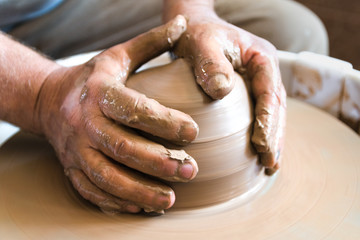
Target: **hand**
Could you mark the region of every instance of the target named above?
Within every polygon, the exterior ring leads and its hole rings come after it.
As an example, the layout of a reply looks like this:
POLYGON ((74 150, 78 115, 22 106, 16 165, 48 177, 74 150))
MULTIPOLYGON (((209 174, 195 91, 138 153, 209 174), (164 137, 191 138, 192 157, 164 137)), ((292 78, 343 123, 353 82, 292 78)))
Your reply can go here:
POLYGON ((279 158, 283 145, 283 140, 285 124, 286 100, 286 93, 281 80, 276 50, 270 43, 222 20, 213 12, 206 11, 206 16, 202 16, 201 13, 189 15, 189 20, 187 29, 180 39, 174 52, 178 56, 187 58, 191 62, 198 83, 208 95, 215 99, 220 99, 227 95, 232 89, 234 85, 234 70, 243 73, 247 74, 251 82, 251 91, 255 100, 255 123, 252 137, 252 141, 256 149, 260 156, 261 162, 266 168, 267 174, 273 174, 279 167, 279 158))
POLYGON ((139 93, 124 86, 129 75, 144 62, 169 49, 172 42, 176 42, 186 28, 186 21, 181 15, 164 25, 154 29, 122 44, 117 45, 103 52, 84 64, 70 68, 61 67, 51 73, 45 81, 40 92, 37 107, 38 119, 41 123, 42 131, 52 144, 74 187, 84 198, 99 206, 102 210, 110 212, 138 212, 142 209, 149 211, 160 212, 172 206, 175 200, 174 190, 161 182, 147 176, 148 175, 169 181, 188 181, 194 178, 198 170, 195 160, 182 151, 168 149, 138 135, 132 128, 137 129, 174 142, 188 143, 195 139, 198 133, 198 127, 191 117, 179 111, 167 108, 139 93))

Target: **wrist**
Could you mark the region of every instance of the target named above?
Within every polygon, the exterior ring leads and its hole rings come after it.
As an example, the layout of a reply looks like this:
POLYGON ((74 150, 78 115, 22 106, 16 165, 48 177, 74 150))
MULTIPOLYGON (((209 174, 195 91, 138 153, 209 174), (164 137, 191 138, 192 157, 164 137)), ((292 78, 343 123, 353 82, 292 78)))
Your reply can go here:
POLYGON ((29 48, 13 40, 8 36, 6 34, 0 33, 0 49, 2 53, 0 56, 0 119, 7 121, 20 127, 25 130, 40 134, 37 124, 33 121, 36 117, 35 109, 38 95, 44 81, 49 73, 58 66, 55 62, 46 58, 29 48))
POLYGON ((62 70, 59 70, 65 68, 53 62, 55 64, 49 64, 44 71, 38 73, 38 79, 42 79, 40 85, 36 94, 36 98, 33 106, 34 106, 32 113, 33 113, 32 118, 32 122, 30 131, 37 134, 46 135, 46 127, 44 126, 45 118, 48 118, 54 114, 49 111, 50 109, 47 107, 50 105, 57 95, 57 88, 53 86, 51 93, 46 89, 49 89, 48 85, 53 85, 53 80, 51 80, 53 75, 57 75, 57 71, 58 72, 62 70))

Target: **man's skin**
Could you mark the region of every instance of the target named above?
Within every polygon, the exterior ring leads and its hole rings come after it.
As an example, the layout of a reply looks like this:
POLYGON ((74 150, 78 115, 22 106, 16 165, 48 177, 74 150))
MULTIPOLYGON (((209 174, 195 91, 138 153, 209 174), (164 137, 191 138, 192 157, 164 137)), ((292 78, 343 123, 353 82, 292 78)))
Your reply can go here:
POLYGON ((279 158, 283 143, 283 130, 285 125, 286 95, 281 81, 275 49, 268 42, 225 22, 217 17, 213 9, 213 0, 165 0, 163 17, 165 24, 126 42, 115 46, 99 54, 85 64, 69 68, 63 67, 14 41, 4 34, 0 34, 0 118, 17 125, 24 129, 46 137, 54 148, 69 178, 77 191, 86 199, 99 206, 102 210, 110 212, 128 212, 135 213, 143 210, 160 212, 171 207, 175 200, 175 194, 171 188, 147 175, 170 181, 189 181, 196 176, 198 168, 195 160, 189 156, 183 163, 172 159, 167 149, 136 134, 131 128, 141 130, 176 143, 186 144, 195 139, 198 132, 198 127, 191 117, 178 111, 167 108, 141 94, 124 86, 128 76, 142 64, 174 46, 173 50, 176 55, 188 59, 192 65, 199 84, 209 96, 215 99, 221 99, 229 93, 234 85, 233 78, 234 71, 246 71, 251 80, 251 90, 255 100, 255 123, 252 141, 261 158, 262 163, 270 174, 279 168, 279 158))

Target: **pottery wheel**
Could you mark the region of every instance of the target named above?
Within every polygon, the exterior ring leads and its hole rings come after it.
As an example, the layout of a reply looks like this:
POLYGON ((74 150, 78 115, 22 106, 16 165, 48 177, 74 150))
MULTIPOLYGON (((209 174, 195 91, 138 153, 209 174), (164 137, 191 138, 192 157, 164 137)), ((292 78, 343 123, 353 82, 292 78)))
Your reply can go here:
POLYGON ((327 114, 305 104, 289 99, 288 108, 287 135, 281 170, 267 181, 260 191, 245 200, 241 197, 215 206, 184 210, 167 211, 165 215, 158 217, 125 214, 117 216, 108 216, 82 199, 74 191, 64 175, 51 147, 43 140, 28 134, 19 133, 0 148, 0 239, 162 239, 318 239, 326 237, 332 239, 357 239, 360 235, 360 138, 342 123, 327 114))

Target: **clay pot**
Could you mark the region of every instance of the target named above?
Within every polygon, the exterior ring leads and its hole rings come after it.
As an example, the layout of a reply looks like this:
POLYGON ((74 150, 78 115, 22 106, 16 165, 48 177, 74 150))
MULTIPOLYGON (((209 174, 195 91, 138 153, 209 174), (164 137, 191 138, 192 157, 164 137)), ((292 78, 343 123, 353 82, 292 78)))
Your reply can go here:
POLYGON ((195 141, 184 147, 175 146, 168 143, 160 142, 170 148, 183 149, 197 161, 199 168, 199 172, 196 178, 188 183, 169 183, 175 192, 176 196, 175 208, 208 206, 226 201, 249 192, 253 189, 258 188, 263 176, 263 169, 258 162, 258 158, 250 142, 253 118, 253 106, 245 83, 240 75, 236 75, 235 86, 231 93, 222 100, 211 100, 197 84, 191 68, 185 60, 179 59, 166 65, 145 70, 134 75, 127 81, 127 86, 145 94, 147 97, 155 99, 163 105, 189 114, 199 126, 200 132, 195 141))

